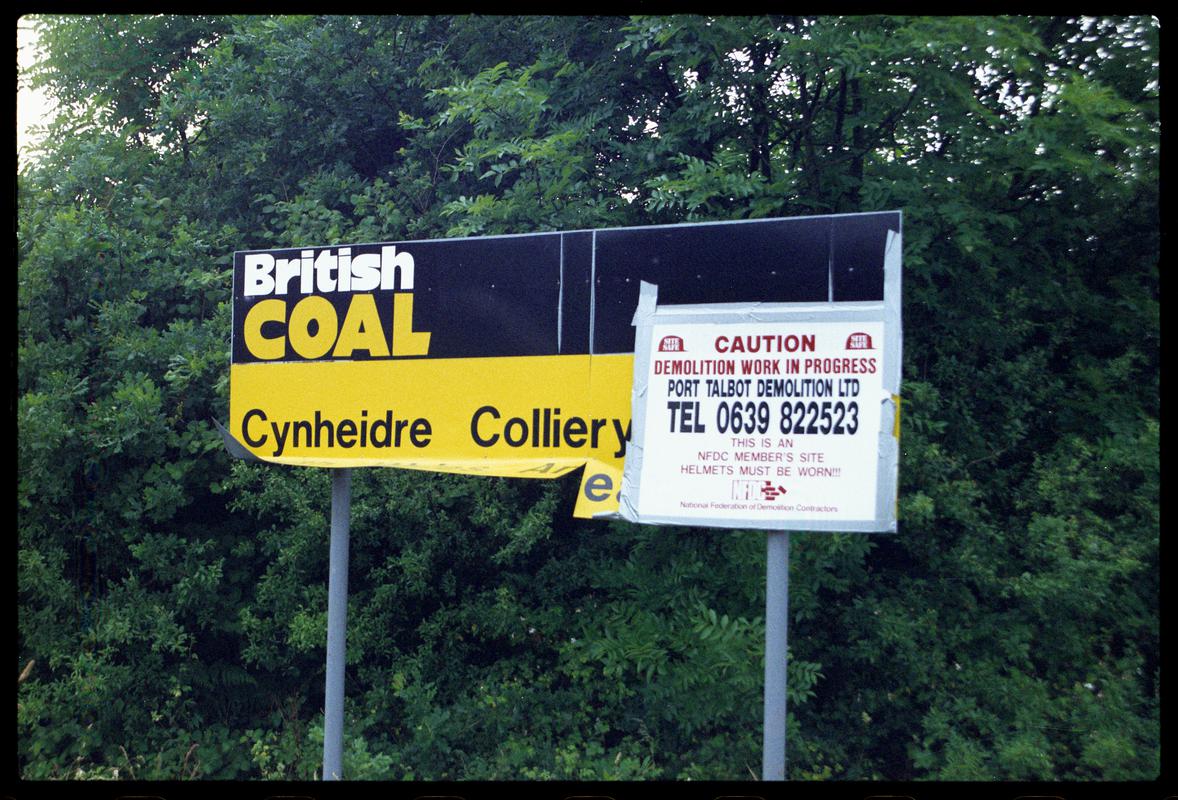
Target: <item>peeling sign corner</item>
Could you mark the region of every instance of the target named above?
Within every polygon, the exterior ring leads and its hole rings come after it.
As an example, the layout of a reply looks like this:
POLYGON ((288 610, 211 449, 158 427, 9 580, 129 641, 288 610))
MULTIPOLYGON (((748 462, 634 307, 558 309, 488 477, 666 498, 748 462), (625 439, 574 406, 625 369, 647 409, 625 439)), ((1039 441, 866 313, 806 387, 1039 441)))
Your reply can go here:
POLYGON ((253 463, 268 463, 255 455, 247 449, 215 418, 211 418, 213 423, 221 435, 223 444, 226 450, 232 457, 253 463))

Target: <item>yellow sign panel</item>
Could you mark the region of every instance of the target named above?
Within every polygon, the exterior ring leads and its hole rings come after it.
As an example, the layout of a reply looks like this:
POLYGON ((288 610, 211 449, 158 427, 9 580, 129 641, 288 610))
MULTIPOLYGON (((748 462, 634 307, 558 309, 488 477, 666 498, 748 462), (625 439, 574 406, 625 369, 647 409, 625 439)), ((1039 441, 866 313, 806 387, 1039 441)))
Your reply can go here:
POLYGON ((876 299, 883 286, 882 257, 888 231, 899 224, 897 213, 644 227, 235 252, 229 436, 231 453, 280 464, 325 467, 379 466, 481 475, 557 478, 584 467, 576 517, 616 514, 630 426, 634 354, 633 318, 641 280, 660 285, 673 303, 804 302, 876 299))
POLYGON ((575 513, 579 518, 616 511, 625 447, 629 434, 632 354, 482 358, 253 363, 231 365, 231 434, 256 457, 272 463, 306 466, 380 466, 509 477, 557 478, 586 465, 575 513))

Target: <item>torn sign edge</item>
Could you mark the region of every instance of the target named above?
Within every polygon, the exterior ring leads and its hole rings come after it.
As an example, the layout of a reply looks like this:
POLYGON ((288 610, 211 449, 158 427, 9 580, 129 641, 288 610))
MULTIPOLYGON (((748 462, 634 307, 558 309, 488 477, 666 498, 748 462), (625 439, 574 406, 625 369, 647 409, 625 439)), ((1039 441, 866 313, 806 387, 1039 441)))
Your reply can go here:
POLYGON ((483 468, 475 469, 457 464, 452 460, 399 463, 381 459, 358 463, 351 461, 346 464, 331 463, 329 458, 294 464, 258 456, 247 448, 224 426, 215 418, 210 419, 220 434, 225 451, 233 458, 256 464, 272 464, 276 466, 336 469, 359 467, 373 467, 385 469, 398 469, 439 474, 457 474, 478 477, 505 477, 532 480, 548 480, 561 479, 580 470, 579 489, 573 516, 580 519, 619 518, 616 511, 592 513, 587 499, 586 483, 592 476, 605 473, 615 478, 620 486, 620 467, 606 461, 594 458, 572 459, 513 459, 506 463, 531 465, 529 470, 505 470, 502 459, 483 459, 483 468), (559 464, 560 468, 551 470, 538 469, 535 465, 554 466, 559 464))
POLYGON ((221 435, 224 448, 231 457, 253 463, 272 463, 254 454, 238 441, 229 430, 220 423, 216 418, 212 418, 212 422, 221 435))

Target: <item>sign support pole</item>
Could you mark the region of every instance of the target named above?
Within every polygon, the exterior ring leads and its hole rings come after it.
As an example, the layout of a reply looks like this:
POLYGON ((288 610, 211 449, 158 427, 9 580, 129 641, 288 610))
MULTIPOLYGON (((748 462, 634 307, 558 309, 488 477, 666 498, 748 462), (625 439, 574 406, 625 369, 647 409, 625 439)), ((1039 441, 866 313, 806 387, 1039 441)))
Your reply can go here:
POLYGON ((347 602, 348 580, 349 533, 351 490, 351 468, 332 469, 332 500, 329 565, 325 709, 323 763, 322 780, 341 780, 342 766, 347 602))
POLYGON ((784 781, 786 769, 786 697, 787 675, 788 595, 789 531, 770 531, 767 538, 765 675, 764 696, 763 768, 762 781, 784 781))

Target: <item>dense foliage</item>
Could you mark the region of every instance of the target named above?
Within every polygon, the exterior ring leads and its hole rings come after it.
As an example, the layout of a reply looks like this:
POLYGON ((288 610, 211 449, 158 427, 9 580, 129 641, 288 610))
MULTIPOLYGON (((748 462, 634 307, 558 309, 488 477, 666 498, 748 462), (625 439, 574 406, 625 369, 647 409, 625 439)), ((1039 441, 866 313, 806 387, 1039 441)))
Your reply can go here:
MULTIPOLYGON (((794 779, 1149 779, 1158 775, 1159 414, 1158 23, 1143 18, 740 18, 67 16, 36 19, 45 55, 30 79, 54 93, 63 110, 19 180, 18 481, 18 759, 24 778, 314 778, 321 758, 330 478, 324 471, 233 463, 210 421, 226 419, 231 251, 238 249, 887 209, 904 210, 904 395, 899 535, 794 534, 791 570, 790 777, 794 779)), ((548 483, 360 469, 354 474, 345 763, 347 777, 393 779, 748 779, 759 775, 765 545, 763 534, 573 521, 574 479, 548 483)))

